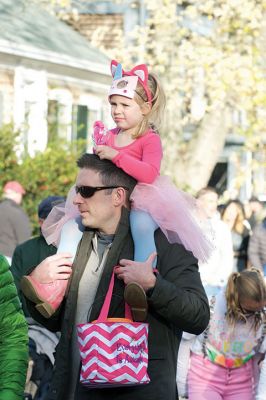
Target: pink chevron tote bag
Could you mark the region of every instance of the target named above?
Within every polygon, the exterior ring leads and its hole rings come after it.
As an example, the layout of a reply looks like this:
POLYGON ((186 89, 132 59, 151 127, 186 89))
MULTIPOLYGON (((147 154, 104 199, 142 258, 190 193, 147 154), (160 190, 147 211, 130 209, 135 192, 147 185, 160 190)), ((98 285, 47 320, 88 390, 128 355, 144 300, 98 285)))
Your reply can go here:
POLYGON ((148 360, 148 324, 144 323, 133 322, 129 306, 125 303, 125 318, 108 318, 108 314, 114 285, 114 273, 113 273, 105 300, 98 319, 94 322, 77 325, 79 347, 81 358, 81 363, 80 382, 88 388, 99 388, 140 385, 141 384, 146 384, 150 382, 147 372, 148 360))

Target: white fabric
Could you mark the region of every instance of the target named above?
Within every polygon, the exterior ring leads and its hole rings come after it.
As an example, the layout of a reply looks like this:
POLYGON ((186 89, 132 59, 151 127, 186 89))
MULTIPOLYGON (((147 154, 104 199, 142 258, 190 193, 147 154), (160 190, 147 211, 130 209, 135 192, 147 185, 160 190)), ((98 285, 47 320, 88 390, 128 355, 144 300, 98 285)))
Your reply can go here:
POLYGON ((218 216, 211 219, 207 219, 202 227, 205 234, 211 241, 214 245, 215 248, 207 262, 203 263, 199 262, 199 269, 203 285, 204 286, 208 285, 217 286, 224 286, 227 282, 229 275, 234 271, 233 264, 233 247, 231 233, 227 225, 222 221, 221 221, 218 216))
POLYGON ((259 381, 257 389, 256 400, 266 400, 266 359, 265 357, 261 364, 261 368, 260 372, 259 381))
POLYGON ((188 387, 187 376, 190 363, 190 354, 191 348, 197 336, 184 332, 180 344, 178 353, 177 364, 177 369, 176 380, 178 391, 178 395, 184 398, 188 398, 188 387))

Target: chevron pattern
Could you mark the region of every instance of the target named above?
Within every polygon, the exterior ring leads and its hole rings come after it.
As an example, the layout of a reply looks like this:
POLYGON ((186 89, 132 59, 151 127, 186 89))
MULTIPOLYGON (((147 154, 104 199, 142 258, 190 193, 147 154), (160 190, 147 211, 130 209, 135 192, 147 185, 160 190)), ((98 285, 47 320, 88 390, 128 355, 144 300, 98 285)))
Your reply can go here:
POLYGON ((147 374, 148 358, 148 324, 133 322, 129 323, 121 322, 110 322, 101 322, 81 324, 77 325, 78 335, 78 339, 82 365, 80 377, 82 384, 88 387, 111 387, 129 385, 147 384, 150 380, 147 374))

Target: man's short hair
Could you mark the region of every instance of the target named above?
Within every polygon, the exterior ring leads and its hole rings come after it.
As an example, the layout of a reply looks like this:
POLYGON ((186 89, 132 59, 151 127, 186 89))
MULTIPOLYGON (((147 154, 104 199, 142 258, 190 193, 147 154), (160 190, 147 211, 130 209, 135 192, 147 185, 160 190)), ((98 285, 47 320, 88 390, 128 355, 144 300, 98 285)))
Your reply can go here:
POLYGON ((128 199, 138 181, 126 173, 120 168, 118 168, 115 164, 110 161, 105 159, 101 159, 95 154, 85 153, 78 159, 77 164, 78 167, 92 170, 96 172, 101 176, 102 182, 104 186, 122 186, 128 188, 128 199))
POLYGON ((214 193, 218 196, 219 196, 217 190, 215 188, 208 186, 207 186, 203 188, 198 191, 195 197, 198 199, 199 198, 203 196, 208 193, 214 193))

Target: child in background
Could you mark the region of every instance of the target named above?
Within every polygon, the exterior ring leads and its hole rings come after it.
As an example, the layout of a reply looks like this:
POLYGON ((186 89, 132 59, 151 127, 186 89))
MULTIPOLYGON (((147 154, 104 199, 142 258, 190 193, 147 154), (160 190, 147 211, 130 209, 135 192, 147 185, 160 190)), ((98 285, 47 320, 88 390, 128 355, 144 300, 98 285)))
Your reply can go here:
POLYGON ((244 270, 239 273, 232 273, 228 280, 227 286, 211 302, 211 319, 208 327, 202 334, 198 336, 193 344, 188 375, 188 392, 190 400, 251 400, 255 398, 255 386, 258 376, 258 364, 266 350, 266 321, 265 317, 266 295, 266 286, 262 275, 259 270, 253 268, 249 270, 244 270))
MULTIPOLYGON (((111 105, 111 114, 117 128, 107 131, 101 123, 96 123, 94 136, 95 144, 95 153, 102 159, 108 159, 136 179, 138 183, 131 196, 132 208, 130 215, 130 224, 135 247, 134 260, 141 262, 146 261, 148 257, 152 257, 154 268, 156 264, 156 247, 154 239, 154 232, 159 226, 171 243, 177 242, 183 244, 186 249, 191 251, 195 257, 201 260, 207 260, 212 247, 204 236, 196 219, 196 204, 194 199, 174 186, 168 178, 160 175, 160 169, 162 157, 162 147, 158 130, 165 105, 165 95, 157 79, 153 74, 149 74, 146 65, 138 65, 130 71, 123 71, 122 66, 113 60, 111 66, 113 81, 109 94, 109 101, 111 105)), ((140 321, 145 320, 147 312, 147 304, 146 295, 141 286, 136 283, 130 283, 125 289, 125 299, 131 307, 134 319, 140 321)), ((42 231, 46 239, 50 243, 46 230, 52 220, 48 217, 42 231)), ((27 276, 29 290, 36 290, 36 283, 31 277, 27 276)), ((53 232, 53 241, 60 232, 60 228, 53 232)), ((39 297, 41 302, 46 303, 40 289, 39 297)), ((72 214, 70 225, 77 224, 72 214)), ((80 238, 80 230, 76 227, 78 241, 80 238)), ((76 188, 79 192, 82 196, 81 188, 76 188)), ((62 292, 63 296, 65 288, 62 292)))

